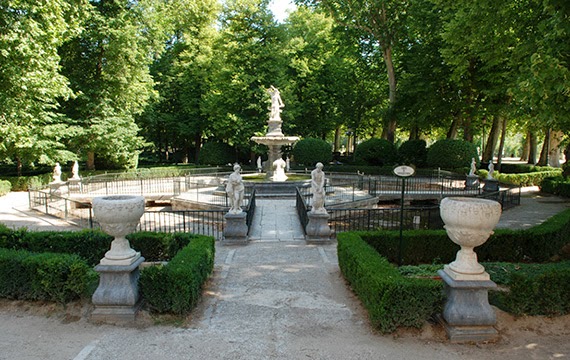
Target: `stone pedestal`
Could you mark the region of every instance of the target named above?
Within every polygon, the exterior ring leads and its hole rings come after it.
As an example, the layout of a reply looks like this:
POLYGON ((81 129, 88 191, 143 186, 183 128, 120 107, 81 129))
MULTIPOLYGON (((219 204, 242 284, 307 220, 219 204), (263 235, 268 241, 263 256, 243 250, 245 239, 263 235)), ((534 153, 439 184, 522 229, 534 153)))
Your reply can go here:
POLYGON ((484 192, 495 192, 499 191, 499 181, 495 179, 486 179, 485 182, 483 189, 484 192))
POLYGON ((68 189, 65 182, 60 181, 58 182, 53 182, 49 183, 50 193, 50 194, 58 196, 60 196, 64 195, 68 193, 68 189))
POLYGON ((496 284, 492 281, 488 280, 479 280, 467 281, 455 280, 449 275, 447 270, 440 270, 438 273, 444 282, 444 287, 447 298, 441 319, 449 339, 453 342, 470 342, 493 341, 497 339, 498 333, 494 326, 496 323, 496 315, 488 301, 488 290, 496 288, 496 284))
POLYGON ((308 212, 309 221, 306 227, 306 234, 305 238, 307 242, 326 242, 330 241, 331 230, 328 221, 330 216, 327 212, 322 213, 318 213, 308 212))
POLYGON ((144 257, 140 257, 130 265, 121 266, 119 265, 104 265, 100 264, 94 268, 100 275, 99 285, 92 297, 92 302, 95 307, 91 315, 91 321, 98 322, 116 324, 120 324, 131 323, 135 321, 136 314, 140 306, 139 299, 138 285, 139 273, 139 265, 144 261, 144 257))
POLYGON ((465 183, 465 189, 468 190, 478 189, 480 187, 480 183, 479 178, 477 175, 467 175, 465 183))
POLYGON ((81 193, 82 191, 82 186, 81 179, 76 179, 70 178, 72 179, 68 179, 68 184, 69 192, 74 193, 81 193))
POLYGON ((223 241, 227 244, 245 244, 248 240, 248 229, 246 221, 247 216, 247 212, 242 212, 237 214, 231 213, 227 213, 224 217, 226 221, 224 232, 224 237, 223 241))

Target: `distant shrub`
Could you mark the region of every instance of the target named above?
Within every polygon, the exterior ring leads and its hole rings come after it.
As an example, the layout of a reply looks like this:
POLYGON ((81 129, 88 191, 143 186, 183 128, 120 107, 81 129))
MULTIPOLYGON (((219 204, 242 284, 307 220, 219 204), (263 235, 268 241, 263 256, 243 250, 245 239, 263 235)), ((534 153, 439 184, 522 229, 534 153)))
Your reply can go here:
POLYGON ((361 162, 368 165, 380 166, 389 165, 395 165, 398 161, 398 154, 394 145, 390 141, 383 139, 373 138, 360 143, 357 147, 354 155, 357 161, 361 162))
POLYGON ((476 146, 472 143, 462 140, 444 139, 436 142, 428 148, 427 159, 428 166, 435 168, 452 169, 462 168, 471 164, 472 158, 475 158, 479 165, 479 159, 476 146))
POLYGON ((570 181, 566 178, 562 176, 557 176, 555 177, 550 177, 543 179, 540 185, 541 191, 552 194, 565 197, 570 197, 570 181))
POLYGON ((406 164, 412 164, 418 167, 425 167, 427 164, 427 146, 425 140, 408 140, 401 145, 398 150, 398 153, 401 161, 406 164))
POLYGON ((315 138, 306 138, 297 142, 293 148, 292 152, 295 160, 298 164, 303 164, 306 166, 314 166, 318 161, 326 165, 332 160, 332 146, 324 140, 315 138))
POLYGON ((233 148, 229 145, 225 143, 219 142, 206 142, 202 147, 199 154, 198 161, 200 164, 213 165, 225 165, 229 163, 233 163, 235 160, 235 152, 233 148))
POLYGON ((11 186, 12 187, 10 182, 6 180, 0 180, 0 196, 1 196, 8 194, 11 190, 11 186))

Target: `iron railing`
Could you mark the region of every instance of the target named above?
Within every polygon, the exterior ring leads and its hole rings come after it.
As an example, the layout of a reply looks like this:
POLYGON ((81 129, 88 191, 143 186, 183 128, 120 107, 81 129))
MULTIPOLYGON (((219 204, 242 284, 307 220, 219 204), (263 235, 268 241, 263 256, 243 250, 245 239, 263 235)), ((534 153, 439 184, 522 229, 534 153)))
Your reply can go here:
POLYGON ((93 216, 90 203, 70 199, 47 191, 33 190, 29 190, 29 208, 58 218, 63 219, 82 228, 93 228, 94 225, 93 216))
POLYGON ((308 211, 308 207, 304 197, 301 193, 300 188, 296 188, 296 208, 300 222, 302 226, 303 231, 306 235, 306 227, 309 221, 307 213, 308 211))
MULTIPOLYGON (((368 231, 384 229, 387 230, 395 230, 400 228, 400 214, 401 210, 398 206, 397 208, 349 209, 334 209, 327 211, 330 215, 329 225, 334 233, 353 231, 368 231)), ((439 206, 433 206, 429 207, 408 207, 404 208, 403 225, 403 229, 439 229, 443 228, 443 223, 439 214, 439 206)))
POLYGON ((255 187, 251 193, 248 204, 246 210, 247 214, 246 219, 246 224, 248 228, 248 235, 251 229, 251 226, 255 212, 256 208, 256 192, 255 187))
POLYGON ((224 215, 228 212, 225 210, 191 210, 173 211, 169 210, 165 211, 152 211, 147 210, 143 215, 137 228, 137 231, 165 232, 169 233, 180 232, 184 232, 212 236, 217 239, 221 239, 223 235, 224 225, 224 215))

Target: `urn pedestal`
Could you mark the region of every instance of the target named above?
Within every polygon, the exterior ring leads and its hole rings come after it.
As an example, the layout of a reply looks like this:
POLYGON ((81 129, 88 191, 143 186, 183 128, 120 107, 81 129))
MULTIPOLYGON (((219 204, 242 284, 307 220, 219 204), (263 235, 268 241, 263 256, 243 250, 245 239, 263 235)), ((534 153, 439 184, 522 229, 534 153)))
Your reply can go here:
POLYGON ((224 217, 226 221, 224 232, 224 236, 223 243, 227 245, 232 244, 246 244, 248 240, 248 227, 246 222, 247 216, 247 212, 233 213, 228 212, 224 217))
POLYGON ((478 264, 476 252, 472 251, 474 247, 482 245, 492 233, 500 218, 501 212, 501 205, 494 201, 476 198, 455 198, 451 197, 443 199, 440 205, 440 212, 447 233, 450 239, 461 247, 456 256, 455 260, 438 272, 445 284, 446 300, 442 317, 447 334, 451 341, 457 342, 494 340, 497 336, 497 332, 494 328, 496 321, 496 316, 488 301, 488 290, 496 287, 482 265, 478 264))
POLYGON ((327 212, 313 212, 311 211, 307 213, 309 220, 305 230, 306 233, 305 240, 310 243, 321 243, 330 241, 331 231, 330 227, 328 223, 330 216, 327 212))
POLYGON ((476 175, 467 175, 466 178, 465 185, 465 189, 468 190, 474 190, 479 188, 480 186, 480 181, 478 176, 476 175))
POLYGON ((115 238, 111 244, 111 248, 95 269, 100 275, 99 285, 92 298, 95 308, 91 315, 91 321, 117 324, 134 322, 139 306, 139 293, 138 289, 139 265, 145 260, 139 253, 131 248, 126 236, 135 230, 145 209, 145 199, 141 196, 134 196, 119 195, 113 196, 97 197, 93 199, 93 206, 94 218, 101 226, 102 230, 115 238))

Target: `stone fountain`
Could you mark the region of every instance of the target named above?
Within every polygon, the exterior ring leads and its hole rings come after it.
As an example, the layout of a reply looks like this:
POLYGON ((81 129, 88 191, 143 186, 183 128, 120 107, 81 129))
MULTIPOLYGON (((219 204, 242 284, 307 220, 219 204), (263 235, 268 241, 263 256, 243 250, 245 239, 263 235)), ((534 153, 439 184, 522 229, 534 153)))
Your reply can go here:
POLYGON ((284 181, 288 178, 282 175, 280 170, 284 167, 276 165, 281 165, 280 158, 282 161, 281 147, 285 145, 290 145, 299 140, 299 137, 295 136, 285 136, 282 131, 282 121, 280 115, 284 106, 285 106, 281 99, 279 90, 273 86, 269 87, 268 92, 271 96, 270 116, 268 122, 268 130, 265 136, 259 137, 255 136, 250 139, 259 144, 267 145, 269 149, 268 158, 265 170, 267 178, 273 181, 284 181), (278 166, 279 174, 274 174, 273 167, 278 166), (273 175, 279 175, 276 177, 273 175))

